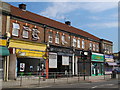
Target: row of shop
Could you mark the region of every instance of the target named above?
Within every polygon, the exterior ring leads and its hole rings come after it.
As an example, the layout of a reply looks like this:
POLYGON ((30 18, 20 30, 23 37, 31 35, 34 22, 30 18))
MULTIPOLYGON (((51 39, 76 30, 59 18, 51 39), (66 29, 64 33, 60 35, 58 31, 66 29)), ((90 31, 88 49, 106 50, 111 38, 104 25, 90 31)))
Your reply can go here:
POLYGON ((0 69, 3 73, 2 77, 5 79, 7 78, 11 79, 15 79, 21 72, 27 75, 30 73, 34 75, 39 74, 39 73, 44 71, 46 74, 46 78, 49 78, 49 74, 53 72, 65 73, 68 72, 72 74, 73 75, 78 75, 78 73, 95 76, 98 75, 103 75, 104 73, 104 71, 112 71, 113 66, 117 66, 112 62, 114 62, 113 57, 112 55, 106 55, 98 53, 92 53, 92 56, 89 57, 84 60, 81 57, 81 50, 75 50, 70 48, 66 48, 54 46, 50 46, 49 49, 46 44, 42 44, 29 42, 25 41, 17 40, 10 40, 8 48, 7 45, 6 40, 2 39, 1 38, 0 49, 1 49, 0 51, 2 67, 0 67, 2 69, 0 69), (110 63, 112 63, 113 64, 111 66, 110 63), (107 63, 106 65, 105 62, 107 63), (106 61, 104 60, 106 59, 106 61), (107 65, 108 64, 110 65, 107 65))

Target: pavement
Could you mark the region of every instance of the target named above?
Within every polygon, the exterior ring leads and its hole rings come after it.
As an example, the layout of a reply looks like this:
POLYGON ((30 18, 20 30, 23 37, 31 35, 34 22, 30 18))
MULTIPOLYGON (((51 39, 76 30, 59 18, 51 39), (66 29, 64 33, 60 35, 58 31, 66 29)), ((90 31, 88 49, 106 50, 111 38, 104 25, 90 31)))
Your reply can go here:
MULTIPOLYGON (((46 79, 44 82, 43 78, 36 77, 34 76, 30 77, 26 77, 18 78, 15 80, 10 80, 6 82, 4 81, 2 81, 2 88, 29 88, 40 87, 44 87, 42 86, 46 87, 52 85, 68 84, 77 83, 88 83, 101 82, 109 80, 111 80, 111 75, 103 75, 99 76, 86 76, 84 81, 84 77, 82 76, 77 77, 77 76, 72 77, 58 78, 46 79)), ((118 74, 117 77, 118 79, 118 74)))

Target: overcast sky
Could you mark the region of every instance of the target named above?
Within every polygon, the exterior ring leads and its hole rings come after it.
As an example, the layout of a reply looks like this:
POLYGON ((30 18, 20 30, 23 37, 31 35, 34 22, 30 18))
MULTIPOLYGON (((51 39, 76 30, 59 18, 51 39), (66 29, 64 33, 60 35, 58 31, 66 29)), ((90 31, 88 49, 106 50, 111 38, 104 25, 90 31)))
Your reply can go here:
MULTIPOLYGON (((66 0, 66 2, 22 2, 25 3, 27 6, 27 10, 44 16, 55 20, 60 22, 64 23, 65 20, 69 20, 71 21, 71 25, 77 28, 81 29, 90 33, 100 38, 112 41, 114 45, 113 47, 113 51, 116 52, 118 51, 118 2, 69 2, 66 0)), ((9 2, 10 4, 15 6, 18 7, 18 4, 22 3, 20 2, 9 2)))

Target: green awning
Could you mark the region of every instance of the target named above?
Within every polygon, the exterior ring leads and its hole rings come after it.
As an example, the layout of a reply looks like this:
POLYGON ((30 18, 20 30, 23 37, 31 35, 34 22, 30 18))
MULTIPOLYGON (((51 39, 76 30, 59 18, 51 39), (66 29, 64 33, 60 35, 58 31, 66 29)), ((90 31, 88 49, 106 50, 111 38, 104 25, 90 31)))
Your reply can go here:
POLYGON ((10 53, 7 47, 4 47, 0 46, 0 55, 2 56, 6 56, 10 55, 10 53))

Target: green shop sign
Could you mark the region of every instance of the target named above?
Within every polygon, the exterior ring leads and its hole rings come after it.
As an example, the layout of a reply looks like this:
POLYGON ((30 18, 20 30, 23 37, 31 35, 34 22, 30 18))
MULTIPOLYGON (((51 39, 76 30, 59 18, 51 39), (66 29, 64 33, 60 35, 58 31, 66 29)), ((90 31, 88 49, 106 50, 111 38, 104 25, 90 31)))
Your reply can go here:
POLYGON ((92 61, 97 61, 104 62, 104 55, 100 54, 92 54, 92 58, 91 56, 92 61))

